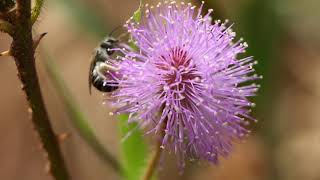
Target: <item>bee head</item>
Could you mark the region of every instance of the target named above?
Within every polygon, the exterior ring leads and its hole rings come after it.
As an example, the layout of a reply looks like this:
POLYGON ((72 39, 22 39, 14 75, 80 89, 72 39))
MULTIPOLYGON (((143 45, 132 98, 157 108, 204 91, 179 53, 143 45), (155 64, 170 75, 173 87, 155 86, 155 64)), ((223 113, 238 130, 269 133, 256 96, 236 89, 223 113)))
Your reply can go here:
POLYGON ((111 37, 107 37, 100 45, 100 46, 108 55, 112 55, 114 52, 114 50, 110 50, 115 47, 115 46, 118 42, 119 41, 111 37))

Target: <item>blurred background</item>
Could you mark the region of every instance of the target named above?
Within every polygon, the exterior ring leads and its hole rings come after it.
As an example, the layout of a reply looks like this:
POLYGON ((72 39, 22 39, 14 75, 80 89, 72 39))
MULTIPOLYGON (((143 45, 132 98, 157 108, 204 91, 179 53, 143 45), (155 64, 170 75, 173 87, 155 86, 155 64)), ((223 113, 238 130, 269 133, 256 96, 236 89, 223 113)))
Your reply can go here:
MULTIPOLYGON (((239 38, 243 37, 249 44, 247 55, 252 55, 260 62, 256 67, 258 74, 264 76, 259 94, 254 100, 257 104, 253 114, 260 122, 252 125, 253 134, 245 143, 237 144, 234 152, 228 159, 222 160, 219 166, 215 167, 202 162, 189 165, 183 175, 179 176, 172 155, 166 155, 162 169, 158 172, 160 179, 175 180, 235 180, 320 180, 320 174, 320 74, 320 19, 320 0, 206 0, 205 9, 214 9, 214 19, 228 19, 232 22, 239 38)), ((124 23, 138 7, 139 0, 52 0, 45 2, 45 6, 39 20, 35 26, 35 35, 48 32, 36 54, 37 65, 43 94, 56 133, 67 133, 72 135, 61 144, 70 172, 75 180, 86 180, 119 179, 118 175, 103 161, 97 156, 78 134, 71 122, 61 98, 55 89, 44 66, 45 58, 50 57, 57 64, 58 70, 75 98, 80 109, 87 117, 99 140, 114 156, 119 157, 120 136, 116 119, 108 115, 110 111, 102 104, 103 100, 101 93, 95 91, 89 96, 87 79, 91 53, 100 40, 114 28, 124 23)), ((4 180, 50 180, 51 178, 46 172, 46 162, 37 136, 33 129, 27 111, 27 104, 18 79, 15 65, 13 59, 0 57, 0 64, 0 178, 4 180)), ((0 33, 0 51, 7 50, 11 41, 10 36, 0 33)), ((194 0, 194 5, 202 2, 194 0)))

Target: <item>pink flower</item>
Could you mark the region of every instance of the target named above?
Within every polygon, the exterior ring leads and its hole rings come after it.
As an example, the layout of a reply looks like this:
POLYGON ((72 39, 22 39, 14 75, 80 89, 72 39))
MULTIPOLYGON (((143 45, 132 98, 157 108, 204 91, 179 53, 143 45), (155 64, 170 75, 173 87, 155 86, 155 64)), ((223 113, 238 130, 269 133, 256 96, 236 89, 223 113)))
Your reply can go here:
POLYGON ((118 79, 119 89, 112 93, 113 103, 118 108, 116 113, 130 113, 130 121, 137 121, 143 127, 151 127, 150 133, 159 133, 164 126, 165 131, 161 147, 178 154, 180 167, 185 167, 185 158, 194 159, 204 159, 217 164, 219 156, 227 156, 232 149, 232 141, 245 137, 249 132, 245 127, 251 118, 249 114, 251 108, 254 104, 249 101, 247 97, 254 96, 258 89, 258 85, 248 83, 260 78, 254 72, 252 58, 250 57, 239 59, 238 55, 245 52, 247 44, 241 40, 234 42, 235 34, 227 24, 219 21, 211 22, 211 10, 205 15, 201 16, 203 3, 198 10, 189 3, 177 3, 173 1, 167 1, 154 7, 146 5, 143 17, 139 24, 130 19, 125 26, 139 49, 138 52, 128 49, 119 49, 124 55, 115 64, 122 76, 118 79))

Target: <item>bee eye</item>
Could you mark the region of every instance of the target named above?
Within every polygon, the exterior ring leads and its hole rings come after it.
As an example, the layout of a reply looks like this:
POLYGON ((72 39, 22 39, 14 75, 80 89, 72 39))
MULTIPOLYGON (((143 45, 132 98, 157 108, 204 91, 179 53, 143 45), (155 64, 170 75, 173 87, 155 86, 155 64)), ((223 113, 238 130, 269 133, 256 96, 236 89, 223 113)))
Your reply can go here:
POLYGON ((107 50, 109 48, 113 46, 109 43, 104 42, 100 44, 100 47, 107 50))

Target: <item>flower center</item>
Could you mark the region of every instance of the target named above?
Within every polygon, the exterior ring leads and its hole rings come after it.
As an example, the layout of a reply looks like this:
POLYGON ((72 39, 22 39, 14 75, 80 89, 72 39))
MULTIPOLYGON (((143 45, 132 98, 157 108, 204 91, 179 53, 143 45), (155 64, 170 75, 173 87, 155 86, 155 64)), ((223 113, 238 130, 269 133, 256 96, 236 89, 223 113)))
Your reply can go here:
POLYGON ((173 99, 178 100, 182 100, 182 105, 185 100, 189 96, 194 92, 195 88, 199 87, 198 83, 202 79, 193 61, 192 57, 190 57, 186 51, 178 47, 170 50, 170 52, 166 55, 161 56, 159 62, 155 65, 160 69, 161 69, 163 73, 161 73, 163 81, 163 90, 172 96, 173 99))

